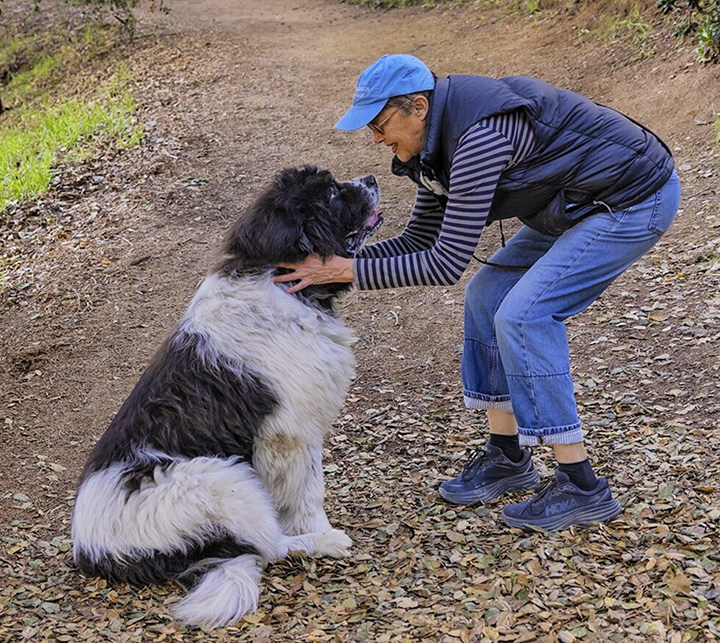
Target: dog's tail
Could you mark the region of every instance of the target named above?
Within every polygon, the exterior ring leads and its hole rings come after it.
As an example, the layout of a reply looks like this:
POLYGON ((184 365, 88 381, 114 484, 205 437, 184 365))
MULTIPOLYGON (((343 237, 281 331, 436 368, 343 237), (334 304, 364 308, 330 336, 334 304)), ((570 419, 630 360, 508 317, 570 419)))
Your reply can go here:
POLYGON ((259 556, 248 554, 231 559, 212 561, 218 563, 203 575, 190 593, 180 602, 175 610, 176 619, 186 623, 197 625, 206 630, 230 624, 238 620, 247 613, 253 611, 257 608, 262 565, 262 560, 259 556))

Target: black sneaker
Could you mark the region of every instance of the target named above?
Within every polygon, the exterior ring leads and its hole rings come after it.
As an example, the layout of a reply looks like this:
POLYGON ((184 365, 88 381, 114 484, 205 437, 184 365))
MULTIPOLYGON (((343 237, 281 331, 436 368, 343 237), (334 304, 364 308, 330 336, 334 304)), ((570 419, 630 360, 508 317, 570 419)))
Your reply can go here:
POLYGON ((589 491, 582 490, 572 483, 566 473, 557 470, 553 479, 531 498, 522 502, 506 506, 502 512, 502 517, 509 526, 517 528, 535 527, 550 531, 562 530, 572 525, 588 525, 595 522, 606 522, 617 516, 622 510, 621 505, 613 498, 606 478, 600 478, 595 488, 589 491))
POLYGON ((483 450, 478 450, 473 454, 460 475, 453 479, 445 481, 440 485, 439 492, 444 499, 452 503, 465 505, 480 501, 491 501, 511 491, 534 489, 539 482, 539 475, 534 468, 530 452, 522 448, 522 459, 516 463, 507 458, 501 449, 491 444, 486 444, 483 450))

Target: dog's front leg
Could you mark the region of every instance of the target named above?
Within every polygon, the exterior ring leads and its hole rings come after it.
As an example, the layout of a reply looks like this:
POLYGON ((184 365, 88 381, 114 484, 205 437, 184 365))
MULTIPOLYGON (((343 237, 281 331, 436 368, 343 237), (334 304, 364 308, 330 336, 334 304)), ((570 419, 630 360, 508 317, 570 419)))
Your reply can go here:
POLYGON ((284 533, 291 536, 312 533, 322 533, 326 537, 313 539, 317 544, 315 554, 339 557, 347 555, 352 542, 343 531, 332 529, 323 507, 324 495, 324 483, 322 467, 322 444, 294 442, 291 449, 287 439, 270 439, 257 446, 253 458, 254 466, 265 483, 277 509, 279 521, 284 533))
POLYGON ((323 507, 325 492, 322 464, 322 445, 307 444, 301 456, 304 465, 294 480, 287 480, 293 488, 288 490, 291 494, 285 503, 278 505, 280 522, 285 533, 292 535, 309 532, 324 531, 331 529, 329 521, 323 507))

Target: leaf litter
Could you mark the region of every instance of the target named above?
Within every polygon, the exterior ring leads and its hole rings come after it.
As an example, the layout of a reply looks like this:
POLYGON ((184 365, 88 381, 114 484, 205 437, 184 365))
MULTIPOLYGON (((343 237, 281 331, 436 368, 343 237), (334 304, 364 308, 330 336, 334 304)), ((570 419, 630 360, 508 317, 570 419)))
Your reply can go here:
MULTIPOLYGON (((461 407, 456 356, 445 344, 435 354, 425 335, 406 332, 408 316, 430 315, 427 301, 437 301, 444 323, 457 326, 463 287, 433 295, 387 295, 387 309, 360 292, 341 309, 350 324, 371 328, 358 345, 359 377, 325 450, 326 506, 331 522, 354 538, 353 555, 339 561, 292 556, 264 570, 259 610, 235 625, 209 634, 179 625, 169 614, 183 593, 173 585, 137 589, 81 577, 72 566, 69 527, 76 462, 60 461, 21 408, 34 404, 65 368, 63 358, 81 342, 70 335, 29 348, 9 331, 8 339, 18 343, 5 378, 3 435, 26 438, 28 452, 13 454, 17 487, 0 494, 0 505, 9 517, 0 536, 0 643, 188 641, 446 643, 637 641, 681 643, 720 640, 720 444, 718 386, 720 333, 720 212, 708 169, 717 167, 717 153, 709 153, 685 171, 686 200, 670 239, 636 264, 608 295, 567 327, 574 350, 578 406, 588 430, 588 446, 599 473, 607 476, 625 511, 610 524, 554 533, 511 531, 500 521, 501 502, 462 507, 445 504, 436 492, 441 481, 458 474, 470 453, 485 443, 483 419, 461 407), (19 483, 26 475, 40 482, 27 488, 19 483), (412 360, 419 347, 426 351, 421 360, 412 360)), ((71 318, 99 306, 96 288, 124 276, 122 259, 144 271, 156 256, 171 256, 171 249, 136 250, 119 212, 109 204, 135 181, 152 176, 180 154, 178 141, 161 129, 162 110, 177 98, 160 82, 149 91, 147 117, 156 117, 158 132, 150 132, 146 157, 111 158, 58 174, 54 192, 32 205, 11 207, 0 223, 4 246, 3 269, 11 277, 1 302, 7 311, 26 308, 36 315, 59 302, 71 318), (52 280, 68 264, 84 276, 84 280, 52 280), (91 178, 112 174, 111 185, 91 178)), ((200 163, 178 171, 167 203, 187 202, 202 209, 207 180, 200 163)), ((81 460, 92 436, 52 436, 51 441, 65 439, 81 460)), ((548 448, 534 450, 539 469, 550 476, 554 467, 548 448)), ((153 54, 177 74, 184 63, 163 49, 153 54)), ((182 48, 199 56, 206 44, 185 40, 182 48)))
MULTIPOLYGON (((346 414, 326 448, 327 511, 335 526, 346 530, 355 540, 353 555, 344 561, 318 560, 297 556, 270 566, 264 575, 260 609, 235 626, 211 635, 181 627, 168 614, 181 592, 171 585, 140 590, 79 577, 70 562, 70 541, 66 536, 44 541, 42 521, 14 521, 2 542, 4 580, 0 595, 0 631, 9 633, 4 640, 115 641, 283 640, 328 641, 478 641, 674 641, 711 640, 720 634, 720 552, 718 548, 719 501, 717 452, 720 439, 682 427, 638 424, 627 449, 611 446, 622 437, 610 429, 593 432, 593 450, 613 453, 613 484, 626 511, 608 525, 548 534, 510 530, 499 521, 500 503, 459 508, 442 503, 435 490, 442 479, 458 472, 465 455, 480 444, 467 411, 442 397, 442 422, 434 412, 413 412, 390 406, 372 412, 346 414), (392 430, 392 438, 379 445, 382 425, 392 430)), ((607 405, 626 428, 646 411, 634 405, 623 411, 607 405)), ((4 499, 32 511, 30 499, 20 493, 4 499)), ((548 451, 541 449, 535 455, 551 465, 548 451)))

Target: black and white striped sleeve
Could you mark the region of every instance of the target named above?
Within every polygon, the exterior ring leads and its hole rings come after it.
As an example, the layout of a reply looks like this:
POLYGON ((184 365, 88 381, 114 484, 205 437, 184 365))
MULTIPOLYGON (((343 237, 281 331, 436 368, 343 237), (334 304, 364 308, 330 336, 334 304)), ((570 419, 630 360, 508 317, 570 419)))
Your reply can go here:
POLYGON ((406 230, 399 237, 368 246, 354 264, 357 287, 366 290, 425 285, 451 285, 457 282, 469 264, 486 221, 501 173, 508 165, 518 162, 532 146, 532 133, 522 116, 510 120, 506 115, 482 121, 468 130, 460 140, 456 149, 451 168, 448 202, 444 214, 431 192, 422 186, 418 187, 418 197, 406 230))
POLYGON ((439 203, 433 193, 423 186, 418 186, 416 200, 409 220, 404 231, 399 236, 365 246, 358 256, 364 258, 377 258, 390 257, 408 254, 424 250, 433 246, 439 234, 444 214, 439 203))

